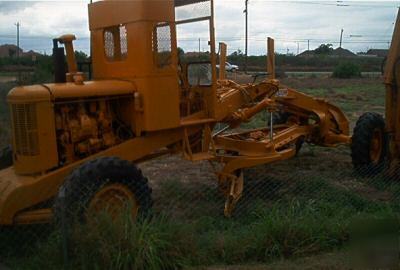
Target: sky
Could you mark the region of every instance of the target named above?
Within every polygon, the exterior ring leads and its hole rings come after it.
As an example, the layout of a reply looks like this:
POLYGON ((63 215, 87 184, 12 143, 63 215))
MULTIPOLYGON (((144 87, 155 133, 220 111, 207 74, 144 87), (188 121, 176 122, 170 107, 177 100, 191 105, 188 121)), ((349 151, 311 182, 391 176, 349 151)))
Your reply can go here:
MULTIPOLYGON (((261 55, 266 53, 266 38, 270 36, 276 39, 276 51, 280 53, 291 53, 296 54, 309 48, 314 49, 323 43, 330 43, 338 48, 341 32, 343 28, 343 48, 349 49, 355 52, 364 51, 373 48, 388 48, 392 33, 400 1, 378 1, 292 0, 285 1, 257 0, 248 0, 249 30, 249 55, 261 55)), ((52 44, 51 39, 66 33, 74 33, 78 39, 75 43, 75 49, 89 52, 89 37, 87 11, 88 1, 77 0, 63 1, 6 1, 0 0, 0 43, 16 44, 16 22, 20 22, 20 45, 25 50, 33 50, 50 54, 52 44)), ((228 44, 229 53, 238 50, 244 51, 245 38, 244 19, 245 0, 215 0, 215 21, 217 41, 222 41, 228 44)), ((200 44, 201 50, 207 50, 207 32, 205 23, 178 28, 180 44, 187 51, 197 51, 200 44)))

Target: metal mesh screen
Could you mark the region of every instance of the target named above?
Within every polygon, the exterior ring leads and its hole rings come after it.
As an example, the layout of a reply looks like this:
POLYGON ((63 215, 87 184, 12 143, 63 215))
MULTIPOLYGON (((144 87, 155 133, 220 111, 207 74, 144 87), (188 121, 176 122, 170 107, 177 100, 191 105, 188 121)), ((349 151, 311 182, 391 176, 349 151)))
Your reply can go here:
POLYGON ((155 54, 155 58, 156 60, 157 66, 161 68, 165 66, 167 66, 171 64, 171 52, 172 48, 171 41, 171 29, 169 24, 165 23, 159 23, 155 28, 155 30, 153 36, 153 50, 155 54))
POLYGON ((109 61, 116 61, 126 59, 128 51, 127 36, 127 31, 125 25, 120 25, 109 28, 104 31, 104 49, 106 57, 109 61))
POLYGON ((107 29, 104 33, 104 48, 106 57, 111 60, 114 59, 114 46, 115 48, 114 41, 114 36, 112 32, 108 30, 107 29))
POLYGON ((212 18, 212 2, 209 0, 175 0, 175 14, 177 26, 177 36, 178 46, 186 53, 179 56, 181 62, 206 61, 210 61, 210 56, 209 52, 213 50, 209 45, 211 29, 210 28, 210 22, 212 18))
POLYGON ((211 15, 211 1, 197 1, 199 2, 191 1, 181 1, 183 5, 176 6, 175 10, 176 20, 178 22, 182 22, 190 20, 194 20, 202 18, 210 17, 211 15))
POLYGON ((121 25, 119 28, 120 38, 120 42, 121 58, 123 59, 127 57, 128 50, 127 33, 126 27, 125 25, 121 25))

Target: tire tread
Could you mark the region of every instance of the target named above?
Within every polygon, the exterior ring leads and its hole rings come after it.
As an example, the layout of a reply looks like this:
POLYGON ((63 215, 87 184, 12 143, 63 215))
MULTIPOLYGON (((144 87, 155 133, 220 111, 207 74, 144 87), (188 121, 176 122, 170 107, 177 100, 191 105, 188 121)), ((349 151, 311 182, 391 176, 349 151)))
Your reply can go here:
POLYGON ((355 169, 360 175, 367 176, 373 175, 378 173, 383 170, 384 165, 384 161, 386 154, 386 139, 384 135, 384 142, 382 155, 378 164, 373 164, 370 157, 370 144, 372 139, 373 131, 377 128, 381 129, 384 134, 385 124, 385 120, 379 113, 369 112, 362 115, 357 122, 354 129, 352 143, 351 148, 351 152, 352 162, 355 169))
POLYGON ((151 196, 152 191, 148 184, 147 180, 136 166, 128 161, 122 160, 116 157, 105 157, 89 161, 83 164, 71 172, 66 178, 63 185, 60 187, 60 191, 56 197, 54 205, 54 213, 57 220, 64 207, 66 218, 77 218, 82 219, 84 212, 90 201, 98 190, 109 183, 120 183, 126 185, 134 194, 140 206, 138 218, 144 217, 148 215, 153 204, 151 196), (62 189, 65 194, 64 198, 59 197, 62 189))

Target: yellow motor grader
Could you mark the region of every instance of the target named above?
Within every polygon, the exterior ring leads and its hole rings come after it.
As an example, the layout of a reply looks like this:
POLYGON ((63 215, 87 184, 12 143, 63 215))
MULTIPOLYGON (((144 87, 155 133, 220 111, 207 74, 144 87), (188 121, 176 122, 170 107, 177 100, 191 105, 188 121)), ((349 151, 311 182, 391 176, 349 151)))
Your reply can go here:
POLYGON ((226 198, 224 214, 229 216, 243 193, 243 169, 294 157, 303 142, 329 147, 350 142, 348 120, 340 109, 325 100, 309 96, 281 84, 274 77, 274 62, 273 39, 269 40, 269 77, 260 83, 240 85, 225 78, 226 44, 220 44, 219 76, 217 69, 218 58, 214 30, 214 0, 134 0, 128 1, 101 1, 89 4, 89 18, 93 80, 87 81, 82 73, 78 71, 73 48, 74 35, 66 35, 54 40, 55 83, 16 87, 8 95, 13 135, 12 152, 6 150, 0 177, 0 225, 7 225, 49 222, 59 214, 61 202, 68 215, 83 215, 89 211, 109 211, 112 215, 130 203, 133 217, 145 215, 152 206, 151 190, 147 180, 137 167, 138 163, 164 154, 180 152, 184 158, 194 161, 205 160, 223 165, 215 173, 220 188, 226 198), (178 54, 179 28, 193 24, 205 26, 209 35, 208 52, 196 61, 183 61, 178 54), (262 111, 270 112, 271 120, 263 128, 239 132, 237 127, 262 111), (285 120, 274 124, 275 114, 286 114, 285 120), (66 55, 68 70, 64 72, 64 51, 66 55), (7 161, 12 155, 12 163, 7 161))

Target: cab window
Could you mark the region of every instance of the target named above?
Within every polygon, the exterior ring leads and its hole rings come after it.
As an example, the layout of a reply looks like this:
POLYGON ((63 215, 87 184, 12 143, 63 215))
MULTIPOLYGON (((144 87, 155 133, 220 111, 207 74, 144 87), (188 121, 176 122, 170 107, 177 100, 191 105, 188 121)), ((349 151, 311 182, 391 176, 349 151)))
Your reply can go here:
POLYGON ((119 61, 123 60, 127 58, 128 51, 127 34, 126 25, 119 25, 117 26, 109 27, 104 30, 104 49, 105 55, 108 61, 119 61))
POLYGON ((169 23, 159 23, 154 27, 152 41, 154 60, 155 65, 159 68, 163 68, 171 65, 172 57, 172 48, 171 31, 171 27, 169 23))

